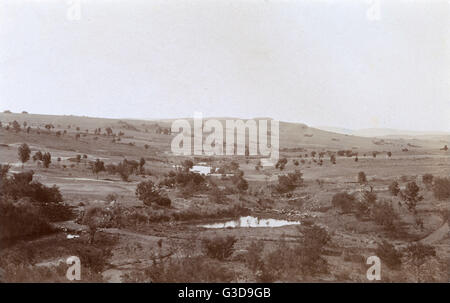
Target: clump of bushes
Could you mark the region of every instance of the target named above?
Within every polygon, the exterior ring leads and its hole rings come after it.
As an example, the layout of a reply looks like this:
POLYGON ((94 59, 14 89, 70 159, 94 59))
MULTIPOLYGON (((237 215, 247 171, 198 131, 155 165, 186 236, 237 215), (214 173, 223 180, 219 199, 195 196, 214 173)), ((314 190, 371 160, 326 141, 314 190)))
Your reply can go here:
POLYGON ((234 236, 216 236, 212 238, 206 238, 202 240, 202 245, 205 252, 207 256, 214 259, 223 260, 227 259, 232 255, 234 251, 233 247, 237 240, 234 236))
POLYGON ((139 183, 136 189, 136 196, 146 205, 151 206, 153 202, 154 203, 161 206, 168 207, 170 206, 171 202, 170 198, 164 197, 162 195, 159 187, 155 185, 152 181, 144 181, 139 183))
POLYGON ((276 187, 276 190, 281 194, 293 191, 294 190, 298 187, 303 185, 303 174, 299 171, 301 170, 297 170, 296 169, 294 173, 289 173, 286 175, 282 175, 278 176, 278 183, 276 187))
POLYGON ((348 213, 352 211, 355 201, 355 197, 345 192, 341 192, 343 193, 336 193, 332 198, 332 205, 337 208, 340 208, 344 213, 348 213))
POLYGON ((432 188, 434 196, 439 200, 442 200, 450 198, 450 178, 441 178, 437 177, 434 181, 433 188, 432 188))
POLYGON ((380 244, 379 243, 376 249, 375 253, 389 268, 394 269, 399 269, 402 263, 402 259, 403 255, 401 251, 397 250, 394 245, 385 240, 380 244))

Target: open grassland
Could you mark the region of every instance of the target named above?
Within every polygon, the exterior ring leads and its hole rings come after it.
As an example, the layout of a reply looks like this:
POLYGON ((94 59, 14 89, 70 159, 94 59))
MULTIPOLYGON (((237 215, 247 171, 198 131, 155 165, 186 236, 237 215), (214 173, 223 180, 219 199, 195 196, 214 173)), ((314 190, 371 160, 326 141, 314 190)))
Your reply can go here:
MULTIPOLYGON (((171 134, 163 134, 172 121, 147 121, 22 114, 0 114, 0 163, 11 165, 5 179, 33 170, 33 181, 49 187, 56 185, 62 196, 62 203, 74 213, 70 218, 51 220, 52 231, 41 235, 4 237, 0 254, 1 279, 7 281, 38 281, 45 280, 65 282, 65 257, 79 255, 83 265, 83 281, 347 281, 366 282, 366 257, 382 254, 382 281, 390 282, 411 281, 435 281, 448 282, 448 266, 450 247, 448 227, 450 200, 448 196, 436 196, 437 178, 450 178, 450 152, 441 148, 450 143, 448 136, 415 139, 369 138, 332 133, 293 123, 280 123, 280 159, 287 159, 281 167, 260 165, 261 157, 175 157, 170 152, 171 134), (206 229, 203 224, 233 220, 243 216, 298 221, 300 225, 273 227, 206 229), (159 194, 170 201, 170 205, 148 200, 135 193, 140 184, 157 184, 159 194), (194 165, 201 163, 218 170, 214 175, 198 177, 176 167, 190 159, 194 165), (119 163, 140 162, 142 157, 144 164, 124 177, 116 171, 119 163), (406 195, 411 182, 419 187, 416 204, 412 210, 406 195), (98 209, 107 218, 95 226, 88 218, 89 209, 98 209), (17 151, 24 142, 30 147, 30 158, 22 164, 17 151), (334 202, 337 193, 346 193, 352 197, 348 208, 334 202), (38 151, 51 154, 51 162, 46 168, 42 160, 32 158, 38 151), (281 187, 283 176, 300 172, 287 187, 281 187), (434 251, 421 259, 414 254, 417 250, 430 248, 434 251), (95 172, 93 168, 98 158, 106 168, 95 172), (390 186, 397 181, 400 193, 393 196, 390 186), (428 173, 435 179, 428 183, 423 177, 428 173), (21 129, 13 130, 12 121, 17 121, 21 129), (364 172, 365 180, 358 178, 359 172, 364 172), (382 246, 384 240, 391 246, 382 246)), ((19 198, 1 197, 17 208, 26 209, 35 207, 25 192, 19 198)))

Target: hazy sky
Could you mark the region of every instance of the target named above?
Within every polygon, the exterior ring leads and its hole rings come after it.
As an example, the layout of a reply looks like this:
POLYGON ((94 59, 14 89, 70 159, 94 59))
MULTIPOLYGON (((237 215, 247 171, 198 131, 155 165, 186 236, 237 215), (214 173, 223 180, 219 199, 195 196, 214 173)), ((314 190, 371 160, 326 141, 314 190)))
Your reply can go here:
POLYGON ((450 1, 375 0, 367 1, 262 1, 258 0, 222 1, 125 0, 39 1, 0 0, 0 108, 33 113, 85 115, 91 116, 133 118, 168 118, 192 116, 195 111, 203 112, 203 116, 271 117, 281 120, 302 122, 314 126, 322 125, 352 128, 384 127, 417 130, 450 130, 450 1), (80 20, 76 14, 78 1, 81 9, 80 20))

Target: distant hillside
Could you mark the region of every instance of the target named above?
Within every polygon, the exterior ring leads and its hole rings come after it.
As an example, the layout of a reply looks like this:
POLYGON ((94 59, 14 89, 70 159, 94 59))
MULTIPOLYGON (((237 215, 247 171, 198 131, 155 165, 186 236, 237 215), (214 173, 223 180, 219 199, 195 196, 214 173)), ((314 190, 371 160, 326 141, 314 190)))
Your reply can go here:
MULTIPOLYGON (((329 131, 311 127, 300 123, 280 122, 280 149, 293 148, 301 148, 323 150, 353 149, 355 152, 360 151, 380 151, 395 150, 399 151, 403 148, 407 147, 411 150, 423 148, 427 149, 431 148, 437 150, 445 144, 450 144, 450 136, 445 136, 439 135, 435 137, 418 132, 409 132, 417 135, 413 138, 401 138, 403 139, 383 137, 383 139, 370 137, 367 135, 371 134, 378 137, 382 134, 386 136, 390 134, 393 136, 393 132, 385 132, 374 130, 364 130, 360 132, 362 135, 343 133, 339 133, 337 128, 331 128, 335 131, 329 131)), ((144 138, 145 133, 155 133, 158 126, 169 128, 175 119, 153 120, 117 119, 98 118, 81 116, 63 115, 14 114, 4 113, 0 113, 0 121, 4 124, 17 120, 21 125, 26 121, 28 126, 44 128, 45 124, 50 123, 54 125, 57 129, 67 129, 70 124, 72 132, 78 127, 82 131, 89 129, 89 132, 97 128, 101 128, 112 127, 115 131, 120 130, 137 138, 141 137, 144 138)), ((166 136, 158 137, 158 142, 168 144, 173 136, 166 136)), ((234 118, 215 118, 223 121, 234 118)), ((268 120, 271 118, 262 118, 268 120)))
POLYGON ((343 134, 365 137, 381 137, 402 138, 406 138, 421 137, 425 139, 425 137, 429 137, 450 136, 450 132, 428 131, 413 131, 403 130, 384 128, 371 128, 355 130, 333 127, 322 126, 316 128, 323 130, 343 134))

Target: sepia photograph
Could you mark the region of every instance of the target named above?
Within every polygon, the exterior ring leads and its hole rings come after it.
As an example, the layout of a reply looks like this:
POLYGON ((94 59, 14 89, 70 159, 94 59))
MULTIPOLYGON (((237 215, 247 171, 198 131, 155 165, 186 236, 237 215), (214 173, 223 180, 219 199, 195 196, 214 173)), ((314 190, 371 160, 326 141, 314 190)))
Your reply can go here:
POLYGON ((0 283, 140 283, 183 283, 170 293, 175 298, 196 298, 199 302, 230 298, 273 298, 276 284, 297 284, 450 283, 450 0, 39 0, 0 0, 0 283), (213 283, 228 283, 218 290, 207 287, 213 283))

